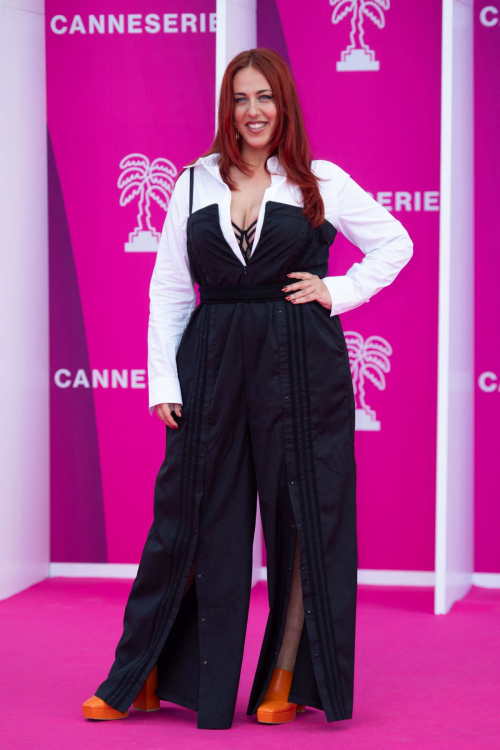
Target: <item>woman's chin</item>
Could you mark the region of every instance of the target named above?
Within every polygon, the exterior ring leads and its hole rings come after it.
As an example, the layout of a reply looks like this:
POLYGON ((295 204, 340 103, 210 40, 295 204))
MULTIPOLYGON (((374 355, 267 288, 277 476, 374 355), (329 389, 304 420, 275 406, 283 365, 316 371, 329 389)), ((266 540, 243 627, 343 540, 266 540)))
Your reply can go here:
POLYGON ((269 137, 261 138, 254 137, 252 138, 243 138, 245 144, 250 148, 256 150, 261 150, 266 149, 269 147, 271 139, 269 137))

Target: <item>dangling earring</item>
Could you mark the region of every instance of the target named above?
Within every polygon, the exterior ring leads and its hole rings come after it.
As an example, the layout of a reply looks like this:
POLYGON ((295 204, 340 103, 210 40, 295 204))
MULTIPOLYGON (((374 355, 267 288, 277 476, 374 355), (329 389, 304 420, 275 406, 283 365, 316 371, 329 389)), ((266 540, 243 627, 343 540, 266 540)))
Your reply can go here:
POLYGON ((233 120, 235 128, 235 137, 237 141, 240 137, 240 134, 236 126, 236 124, 233 120))

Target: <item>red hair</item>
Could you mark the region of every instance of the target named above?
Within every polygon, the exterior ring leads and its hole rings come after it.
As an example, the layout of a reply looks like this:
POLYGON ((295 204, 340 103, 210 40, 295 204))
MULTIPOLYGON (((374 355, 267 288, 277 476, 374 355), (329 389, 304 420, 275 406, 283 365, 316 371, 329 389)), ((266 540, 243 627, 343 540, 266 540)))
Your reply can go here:
POLYGON ((324 205, 319 189, 318 179, 313 173, 310 166, 311 148, 304 124, 295 83, 290 70, 281 56, 273 50, 265 48, 257 48, 240 53, 231 60, 225 71, 221 85, 218 115, 218 129, 211 147, 202 157, 220 152, 219 170, 223 181, 234 191, 236 184, 229 179, 229 169, 232 164, 236 165, 244 174, 251 175, 251 168, 243 159, 241 152, 242 139, 236 140, 233 115, 234 107, 233 80, 236 73, 243 68, 254 67, 266 78, 272 90, 277 110, 277 120, 275 130, 269 146, 269 156, 276 155, 285 171, 289 181, 297 185, 302 191, 304 207, 303 213, 314 227, 324 222, 324 205))

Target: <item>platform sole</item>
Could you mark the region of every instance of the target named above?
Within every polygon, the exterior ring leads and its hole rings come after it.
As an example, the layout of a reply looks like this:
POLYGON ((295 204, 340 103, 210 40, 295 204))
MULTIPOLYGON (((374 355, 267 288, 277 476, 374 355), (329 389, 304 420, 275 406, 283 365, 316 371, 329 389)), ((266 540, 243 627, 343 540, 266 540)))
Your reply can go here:
POLYGON ((287 723, 294 720, 296 717, 296 708, 288 711, 278 712, 269 712, 259 714, 257 711, 257 722, 263 724, 278 724, 287 723))
POLYGON ((88 719, 99 720, 103 721, 106 720, 115 720, 127 718, 129 714, 128 709, 125 713, 121 713, 111 708, 89 708, 83 707, 83 714, 84 718, 88 719))

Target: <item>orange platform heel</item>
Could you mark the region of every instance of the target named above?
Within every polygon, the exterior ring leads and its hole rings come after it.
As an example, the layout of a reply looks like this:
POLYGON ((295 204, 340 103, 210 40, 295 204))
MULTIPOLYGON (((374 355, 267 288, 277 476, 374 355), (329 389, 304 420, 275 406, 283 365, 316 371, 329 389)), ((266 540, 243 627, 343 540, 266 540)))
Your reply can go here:
MULTIPOLYGON (((82 709, 84 718, 98 720, 110 720, 126 718, 130 714, 128 710, 122 713, 113 708, 95 695, 94 695, 82 704, 82 709)), ((157 671, 156 665, 151 672, 138 695, 134 701, 133 706, 135 710, 152 711, 160 710, 160 701, 154 694, 158 684, 157 671)))
MULTIPOLYGON (((275 668, 267 690, 257 710, 257 719, 258 723, 272 724, 279 724, 288 722, 296 719, 297 704, 288 701, 288 697, 293 675, 293 671, 277 668, 275 668)), ((300 707, 305 710, 305 707, 300 707)))
POLYGON ((94 695, 82 704, 83 715, 85 719, 104 720, 122 719, 128 717, 128 709, 126 712, 122 713, 113 708, 101 699, 94 695))
POLYGON ((154 693, 157 688, 158 684, 157 667, 155 666, 151 672, 138 695, 133 703, 133 709, 150 712, 151 711, 156 711, 160 709, 160 700, 154 693))

